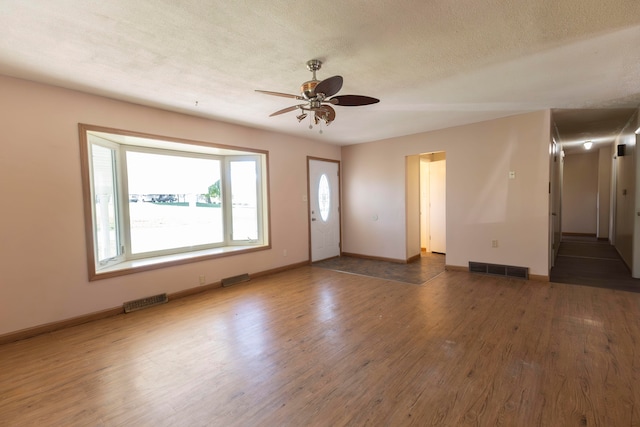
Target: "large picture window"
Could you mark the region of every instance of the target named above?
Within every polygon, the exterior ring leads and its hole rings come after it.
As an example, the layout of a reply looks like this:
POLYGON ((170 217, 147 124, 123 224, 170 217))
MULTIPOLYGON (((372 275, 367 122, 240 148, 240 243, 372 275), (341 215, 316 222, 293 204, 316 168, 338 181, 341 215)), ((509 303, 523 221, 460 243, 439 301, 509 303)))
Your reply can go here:
POLYGON ((268 248, 267 152, 192 141, 179 140, 80 124, 80 133, 90 280, 197 260, 268 248))

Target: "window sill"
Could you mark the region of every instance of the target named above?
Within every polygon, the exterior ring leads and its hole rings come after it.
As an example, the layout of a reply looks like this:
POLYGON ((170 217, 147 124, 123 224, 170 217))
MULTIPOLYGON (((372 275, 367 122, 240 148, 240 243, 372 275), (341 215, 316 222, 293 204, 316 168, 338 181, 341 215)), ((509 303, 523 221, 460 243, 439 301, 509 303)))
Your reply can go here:
POLYGON ((159 256, 150 258, 128 260, 112 266, 105 267, 97 271, 90 277, 90 281, 98 280, 150 270, 172 266, 196 262, 228 256, 270 249, 270 245, 231 246, 215 248, 191 252, 159 256))

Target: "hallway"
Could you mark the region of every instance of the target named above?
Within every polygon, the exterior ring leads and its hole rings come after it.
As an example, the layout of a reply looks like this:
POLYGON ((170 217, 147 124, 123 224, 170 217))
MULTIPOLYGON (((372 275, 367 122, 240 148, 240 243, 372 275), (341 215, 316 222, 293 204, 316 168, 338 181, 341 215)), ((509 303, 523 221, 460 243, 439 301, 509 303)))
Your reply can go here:
POLYGON ((599 241, 595 238, 567 236, 563 236, 555 264, 551 271, 550 278, 551 282, 584 285, 640 293, 640 279, 633 279, 629 270, 613 246, 606 241, 599 241))

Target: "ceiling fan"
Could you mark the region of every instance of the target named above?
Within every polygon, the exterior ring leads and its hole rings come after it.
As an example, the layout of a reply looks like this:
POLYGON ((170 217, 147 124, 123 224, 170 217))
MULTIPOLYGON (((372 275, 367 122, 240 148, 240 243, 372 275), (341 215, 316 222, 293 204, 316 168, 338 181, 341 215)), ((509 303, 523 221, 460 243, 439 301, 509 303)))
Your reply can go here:
MULTIPOLYGON (((306 62, 307 69, 313 73, 312 79, 302 84, 300 90, 300 95, 289 94, 285 93, 260 90, 256 90, 256 92, 304 101, 303 103, 285 108, 270 114, 270 117, 297 110, 302 110, 300 114, 296 116, 299 122, 307 117, 308 113, 312 113, 311 119, 316 125, 322 122, 328 125, 335 119, 336 113, 332 105, 343 106, 360 106, 378 103, 380 99, 359 95, 343 95, 335 96, 340 90, 343 84, 343 80, 342 76, 337 75, 321 81, 316 79, 316 71, 320 69, 323 62, 317 59, 313 59, 306 62)), ((314 126, 310 123, 309 127, 310 129, 314 126)))

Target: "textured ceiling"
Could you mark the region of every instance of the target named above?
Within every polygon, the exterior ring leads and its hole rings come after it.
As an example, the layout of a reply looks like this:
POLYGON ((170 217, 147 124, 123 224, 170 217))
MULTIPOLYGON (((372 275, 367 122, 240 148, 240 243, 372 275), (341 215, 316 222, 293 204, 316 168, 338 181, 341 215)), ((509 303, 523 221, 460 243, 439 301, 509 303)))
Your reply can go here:
POLYGON ((250 1, 168 1, 4 0, 0 1, 0 73, 179 112, 293 134, 344 145, 427 131, 547 108, 558 109, 558 124, 563 142, 604 133, 609 135, 627 121, 640 103, 640 4, 639 0, 476 0, 384 1, 380 0, 250 1), (382 99, 379 104, 360 107, 336 107, 337 118, 328 128, 308 130, 308 122, 298 123, 294 112, 268 118, 269 114, 298 102, 254 92, 254 88, 296 94, 301 83, 312 78, 304 63, 313 57, 324 61, 318 79, 342 74, 345 83, 339 94, 361 94, 382 99))

